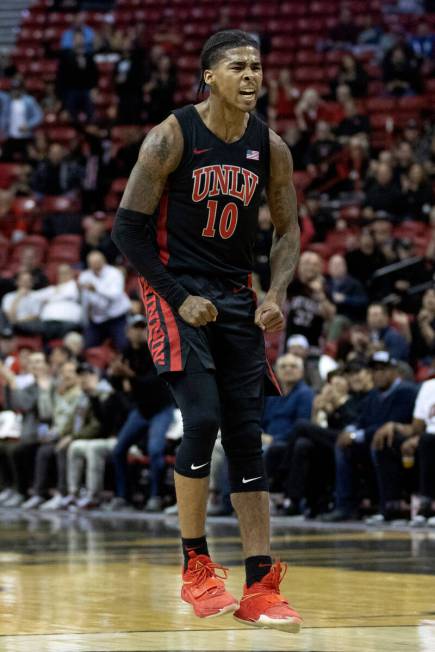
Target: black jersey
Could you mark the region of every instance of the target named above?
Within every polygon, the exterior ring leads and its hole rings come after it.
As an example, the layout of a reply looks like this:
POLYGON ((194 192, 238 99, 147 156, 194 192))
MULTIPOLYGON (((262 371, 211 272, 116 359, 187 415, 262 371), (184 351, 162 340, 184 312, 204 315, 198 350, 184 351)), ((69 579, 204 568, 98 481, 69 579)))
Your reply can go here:
POLYGON ((238 141, 227 144, 208 129, 194 106, 190 105, 173 112, 181 127, 184 140, 184 149, 180 165, 168 178, 168 183, 153 221, 155 241, 161 260, 169 270, 177 274, 185 273, 207 275, 233 279, 244 278, 252 272, 254 261, 254 249, 261 195, 269 177, 269 134, 267 125, 251 114, 244 134, 238 141))

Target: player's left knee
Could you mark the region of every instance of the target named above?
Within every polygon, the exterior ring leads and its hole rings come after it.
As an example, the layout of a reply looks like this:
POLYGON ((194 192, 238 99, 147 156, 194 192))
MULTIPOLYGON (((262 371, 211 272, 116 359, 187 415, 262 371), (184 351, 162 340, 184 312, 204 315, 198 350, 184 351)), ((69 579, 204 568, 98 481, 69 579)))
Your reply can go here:
POLYGON ((222 442, 227 458, 231 493, 242 492, 264 491, 268 490, 267 478, 264 465, 261 441, 261 431, 258 429, 251 429, 235 433, 223 439, 222 442))

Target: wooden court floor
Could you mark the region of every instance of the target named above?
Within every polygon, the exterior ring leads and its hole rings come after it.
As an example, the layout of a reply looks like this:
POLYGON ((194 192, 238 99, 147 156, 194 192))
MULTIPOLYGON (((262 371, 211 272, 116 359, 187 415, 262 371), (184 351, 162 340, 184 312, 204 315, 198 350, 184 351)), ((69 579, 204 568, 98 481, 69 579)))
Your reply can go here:
MULTIPOLYGON (((274 554, 291 563, 283 584, 285 593, 304 617, 305 625, 299 636, 245 627, 228 616, 207 621, 197 620, 179 599, 179 574, 180 558, 176 522, 173 518, 128 519, 66 515, 41 516, 3 510, 0 514, 0 652, 128 652, 161 651, 185 652, 205 650, 212 652, 232 651, 349 652, 435 652, 435 532, 324 530, 294 529, 282 519, 275 522, 273 529, 274 554)), ((229 587, 237 596, 243 582, 240 547, 235 524, 229 518, 222 522, 215 518, 207 527, 214 559, 231 567, 229 587)))

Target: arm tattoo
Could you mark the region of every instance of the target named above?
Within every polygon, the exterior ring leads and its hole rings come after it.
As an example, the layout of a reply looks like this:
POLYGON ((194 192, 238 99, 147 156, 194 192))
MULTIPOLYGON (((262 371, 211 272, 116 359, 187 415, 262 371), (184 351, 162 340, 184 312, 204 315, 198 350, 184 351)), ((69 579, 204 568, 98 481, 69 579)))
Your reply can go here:
POLYGON ((166 121, 149 132, 141 148, 138 159, 131 173, 121 201, 121 207, 149 214, 154 212, 163 193, 168 175, 176 168, 181 158, 183 146, 183 138, 178 126, 175 129, 173 124, 166 121))
POLYGON ((294 275, 298 262, 300 247, 300 231, 298 222, 296 194, 292 180, 292 161, 290 151, 283 141, 273 134, 274 139, 271 135, 271 172, 268 189, 268 199, 271 216, 275 229, 270 256, 271 272, 271 291, 276 292, 279 303, 284 300, 287 288, 294 275))

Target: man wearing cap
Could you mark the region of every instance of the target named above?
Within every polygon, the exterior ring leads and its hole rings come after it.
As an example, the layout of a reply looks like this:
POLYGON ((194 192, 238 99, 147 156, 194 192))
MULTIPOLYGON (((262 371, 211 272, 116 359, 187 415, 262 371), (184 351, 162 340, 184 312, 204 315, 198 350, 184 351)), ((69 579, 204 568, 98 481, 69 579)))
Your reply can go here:
POLYGON ((164 465, 164 452, 166 441, 166 434, 172 422, 174 410, 173 403, 165 383, 157 375, 146 341, 146 322, 143 315, 132 315, 128 321, 127 333, 128 345, 124 349, 122 355, 111 364, 109 371, 111 383, 116 388, 121 385, 128 391, 133 407, 119 433, 112 455, 115 468, 116 496, 108 509, 120 510, 128 507, 129 491, 127 479, 127 450, 133 445, 143 445, 150 459, 150 495, 146 507, 147 511, 160 511, 162 507, 161 482, 164 465))
POLYGON ((278 359, 276 365, 276 373, 282 389, 283 396, 267 397, 263 414, 262 426, 264 431, 262 436, 263 448, 267 447, 265 451, 265 460, 268 476, 272 477, 276 474, 276 470, 281 464, 283 455, 291 441, 293 429, 299 419, 310 419, 314 395, 314 391, 303 381, 304 371, 304 361, 299 357, 288 352, 278 359))
POLYGON ((336 467, 336 503, 335 510, 325 518, 330 522, 348 520, 355 516, 358 506, 358 497, 356 489, 356 475, 355 466, 359 462, 369 471, 372 467, 370 456, 372 447, 381 512, 387 520, 398 512, 396 501, 398 487, 397 483, 391 483, 386 474, 392 457, 396 454, 395 449, 386 446, 391 428, 390 423, 411 424, 417 389, 415 385, 401 379, 398 373, 397 362, 388 351, 377 351, 370 357, 369 366, 372 370, 375 388, 368 394, 364 410, 355 424, 351 424, 339 435, 335 449, 336 467))

